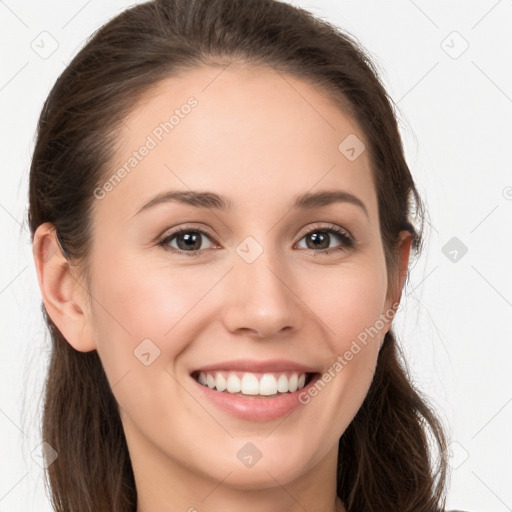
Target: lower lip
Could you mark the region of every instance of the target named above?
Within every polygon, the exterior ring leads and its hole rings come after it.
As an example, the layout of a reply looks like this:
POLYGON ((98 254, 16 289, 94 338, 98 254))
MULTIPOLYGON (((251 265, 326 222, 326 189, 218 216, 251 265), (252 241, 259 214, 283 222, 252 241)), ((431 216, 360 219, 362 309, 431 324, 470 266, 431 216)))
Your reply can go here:
POLYGON ((307 385, 301 389, 294 392, 282 394, 275 397, 261 398, 256 394, 257 398, 247 398, 226 392, 220 392, 203 385, 191 377, 194 383, 198 386, 205 397, 222 410, 234 416, 245 420, 254 421, 270 421, 287 415, 300 406, 305 404, 299 401, 299 395, 307 393, 309 389, 318 380, 319 375, 315 374, 307 385))

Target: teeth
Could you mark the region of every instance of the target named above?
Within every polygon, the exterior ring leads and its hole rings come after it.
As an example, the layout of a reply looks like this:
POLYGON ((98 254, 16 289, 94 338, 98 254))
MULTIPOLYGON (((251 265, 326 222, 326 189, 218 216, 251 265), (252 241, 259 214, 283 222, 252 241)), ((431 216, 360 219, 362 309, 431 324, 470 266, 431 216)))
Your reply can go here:
MULTIPOLYGON (((267 396, 277 394, 278 390, 278 386, 277 381, 274 375, 270 374, 264 374, 261 379, 259 383, 259 394, 267 396)), ((281 378, 286 379, 285 375, 280 377, 281 378)))
POLYGON ((294 392, 304 387, 306 380, 306 373, 299 374, 296 372, 290 374, 282 373, 275 374, 271 373, 264 373, 259 380, 257 375, 246 371, 241 378, 234 372, 225 373, 218 372, 210 373, 200 372, 197 380, 203 385, 221 392, 225 391, 232 394, 241 393, 247 395, 254 395, 271 396, 279 393, 294 392))
POLYGON ((289 388, 288 381, 286 375, 282 375, 278 378, 277 383, 277 391, 282 392, 288 392, 289 388))
POLYGON ((208 387, 210 388, 214 388, 216 384, 215 380, 213 376, 209 374, 207 374, 206 377, 206 382, 208 387))
POLYGON ((290 377, 288 385, 289 387, 289 391, 292 392, 296 391, 297 390, 298 382, 298 378, 297 374, 293 374, 291 378, 290 377))
POLYGON ((241 382, 239 378, 235 375, 229 375, 229 376, 227 380, 227 392, 232 393, 236 393, 241 391, 241 382))
POLYGON ((217 374, 215 380, 217 391, 223 391, 227 389, 227 384, 226 380, 222 374, 218 373, 217 374))
POLYGON ((242 394, 255 395, 259 394, 259 383, 257 377, 253 374, 245 373, 242 379, 241 384, 241 390, 242 394))

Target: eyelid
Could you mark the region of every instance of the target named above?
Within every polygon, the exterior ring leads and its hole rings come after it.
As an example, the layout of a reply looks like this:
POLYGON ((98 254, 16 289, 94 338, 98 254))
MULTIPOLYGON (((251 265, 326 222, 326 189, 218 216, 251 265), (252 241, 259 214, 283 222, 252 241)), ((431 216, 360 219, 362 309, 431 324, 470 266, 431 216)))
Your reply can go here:
POLYGON ((355 242, 355 240, 351 233, 347 229, 336 224, 327 223, 323 223, 315 223, 312 225, 307 226, 300 236, 299 240, 303 238, 306 235, 316 230, 320 231, 323 230, 330 230, 337 231, 343 234, 348 238, 349 238, 355 242))

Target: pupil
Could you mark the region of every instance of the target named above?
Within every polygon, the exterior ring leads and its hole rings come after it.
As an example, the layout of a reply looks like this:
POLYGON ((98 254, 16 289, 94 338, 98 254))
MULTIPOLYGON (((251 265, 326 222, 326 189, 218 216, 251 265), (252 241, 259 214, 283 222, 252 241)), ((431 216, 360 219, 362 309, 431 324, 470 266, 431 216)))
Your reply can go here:
POLYGON ((312 233, 314 234, 310 235, 310 239, 314 242, 312 246, 307 245, 310 248, 327 248, 329 245, 328 240, 329 242, 329 237, 325 234, 320 233, 320 234, 316 233, 312 233), (314 243, 318 241, 320 241, 320 243, 314 243))
POLYGON ((192 235, 187 233, 187 234, 182 235, 177 239, 179 248, 181 249, 185 248, 186 249, 198 250, 200 247, 200 241, 198 242, 199 238, 196 233, 192 235), (182 239, 183 237, 184 244, 180 244, 181 237, 182 239), (182 247, 179 246, 182 245, 182 247))

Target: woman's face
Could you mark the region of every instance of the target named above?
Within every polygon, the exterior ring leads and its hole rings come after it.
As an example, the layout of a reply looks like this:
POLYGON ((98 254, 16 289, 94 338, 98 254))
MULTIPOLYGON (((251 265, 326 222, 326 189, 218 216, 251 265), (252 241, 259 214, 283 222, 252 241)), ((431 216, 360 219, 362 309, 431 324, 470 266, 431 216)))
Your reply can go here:
POLYGON ((329 479, 335 470, 338 440, 358 410, 371 383, 380 346, 390 325, 395 297, 387 297, 388 284, 376 198, 364 133, 317 89, 303 81, 266 69, 231 67, 226 69, 203 67, 162 82, 137 107, 125 122, 114 161, 105 180, 95 192, 89 291, 92 298, 85 317, 90 329, 90 346, 76 346, 85 351, 96 347, 119 406, 135 473, 150 486, 163 485, 170 469, 185 481, 191 474, 241 489, 283 486, 321 469, 329 479), (274 395, 235 395, 207 387, 217 375, 236 391, 238 374, 244 391, 269 393, 299 385, 302 372, 314 373, 315 381, 302 390, 274 395), (193 377, 206 366, 211 368, 206 387, 193 377), (189 197, 172 199, 170 194, 186 193, 189 197))

